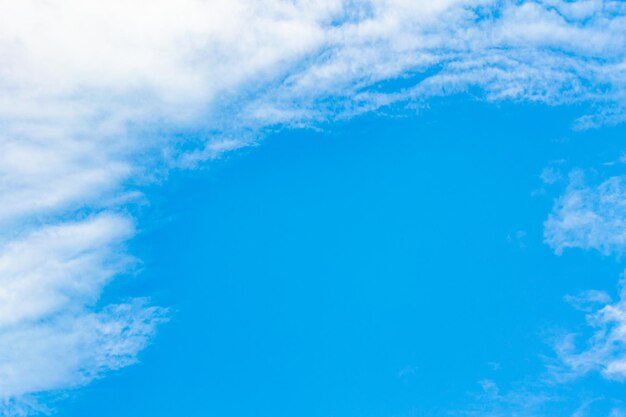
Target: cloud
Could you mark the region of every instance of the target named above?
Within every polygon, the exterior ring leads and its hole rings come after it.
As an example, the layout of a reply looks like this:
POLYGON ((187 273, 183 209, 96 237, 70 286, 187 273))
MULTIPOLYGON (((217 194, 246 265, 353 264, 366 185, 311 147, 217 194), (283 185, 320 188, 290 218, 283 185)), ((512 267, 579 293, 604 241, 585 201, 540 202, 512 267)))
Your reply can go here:
POLYGON ((560 180, 561 180, 562 176, 559 170, 556 169, 551 167, 547 167, 542 170, 542 171, 540 175, 540 178, 544 184, 549 185, 550 185, 554 184, 560 180))
POLYGON ((89 382, 104 372, 121 368, 135 362, 137 353, 146 346, 149 337, 153 334, 159 313, 159 308, 147 307, 136 301, 130 304, 110 305, 97 312, 80 311, 76 312, 67 312, 45 321, 12 328, 2 333, 0 339, 3 347, 0 352, 3 362, 0 368, 2 379, 0 386, 7 400, 32 393, 77 387, 89 382))
MULTIPOLYGON (((570 175, 570 181, 563 196, 559 198, 544 225, 545 240, 558 254, 568 248, 577 248, 598 251, 606 255, 614 253, 621 255, 626 248, 626 179, 622 176, 615 176, 593 185, 588 184, 582 171, 573 171, 570 175)), ((560 340, 556 347, 562 366, 555 370, 562 377, 575 377, 594 371, 600 372, 607 379, 626 380, 626 281, 621 281, 618 301, 612 301, 610 296, 602 291, 593 290, 584 292, 576 296, 569 296, 565 299, 578 309, 586 313, 586 320, 592 333, 581 346, 577 342, 580 336, 573 333, 568 334, 560 340)))
POLYGON ((0 326, 7 326, 49 315, 61 310, 67 311, 80 305, 97 301, 101 289, 109 279, 117 273, 124 270, 130 259, 116 250, 115 246, 125 239, 132 235, 132 224, 128 219, 110 214, 102 214, 93 218, 74 223, 68 223, 42 228, 18 240, 12 241, 4 246, 0 255, 0 326))
MULTIPOLYGON (((25 414, 36 408, 33 394, 70 389, 135 361, 164 312, 139 301, 101 306, 101 291, 111 279, 133 267, 123 243, 134 236, 133 219, 120 214, 136 201, 143 183, 160 180, 169 168, 191 168, 235 149, 253 144, 274 128, 315 124, 395 104, 421 106, 434 97, 469 92, 484 100, 526 100, 551 104, 588 103, 589 112, 576 122, 579 128, 622 122, 626 101, 626 8, 621 2, 592 0, 567 1, 409 0, 230 0, 124 0, 0 0, 0 229, 0 396, 2 413, 25 414), (23 347, 23 355, 16 355, 9 347, 23 347)), ((621 193, 621 180, 600 190, 572 187, 573 200, 563 200, 550 223, 566 226, 561 233, 549 224, 547 239, 557 250, 576 245, 610 251, 622 244, 620 238, 604 239, 605 230, 619 225, 606 204, 587 203, 590 198, 621 193), (593 240, 580 231, 593 230, 593 240)))
POLYGON ((573 404, 563 400, 555 390, 540 383, 530 384, 518 384, 506 390, 501 389, 494 380, 482 380, 478 382, 481 388, 480 392, 474 395, 473 400, 466 409, 458 410, 448 414, 470 417, 500 417, 517 416, 521 417, 564 416, 574 416, 576 411, 581 405, 573 404))
POLYGON ((563 196, 558 199, 552 212, 544 224, 544 234, 545 240, 558 254, 567 248, 595 249, 604 254, 621 253, 626 249, 626 178, 618 176, 610 178, 595 186, 586 184, 583 171, 575 171, 570 174, 570 182, 563 196))
POLYGON ((90 218, 40 228, 25 236, 5 244, 0 251, 0 409, 17 411, 24 408, 28 402, 14 400, 36 393, 80 386, 101 375, 104 371, 116 369, 134 362, 137 354, 145 345, 164 315, 164 309, 146 306, 139 299, 130 303, 97 308, 96 304, 103 288, 110 279, 120 272, 126 270, 132 259, 124 253, 122 242, 133 234, 133 222, 127 218, 111 213, 101 213, 90 218))
POLYGON ((449 411, 444 414, 472 417, 507 417, 511 416, 524 417, 552 417, 556 416, 569 417, 616 417, 624 415, 623 401, 619 398, 612 398, 599 390, 595 392, 591 389, 571 389, 574 387, 556 383, 548 378, 531 380, 526 380, 510 385, 504 389, 492 380, 483 380, 478 382, 481 388, 478 394, 473 394, 468 406, 464 409, 449 411))
POLYGON ((605 378, 622 381, 626 379, 626 281, 622 280, 620 287, 619 299, 615 301, 608 300, 608 296, 604 293, 593 291, 574 298, 577 305, 583 300, 589 308, 585 308, 587 325, 592 329, 592 333, 581 346, 575 342, 580 338, 575 334, 569 334, 562 338, 557 347, 557 352, 563 366, 557 369, 557 373, 567 377, 578 376, 594 371, 600 372, 605 378))

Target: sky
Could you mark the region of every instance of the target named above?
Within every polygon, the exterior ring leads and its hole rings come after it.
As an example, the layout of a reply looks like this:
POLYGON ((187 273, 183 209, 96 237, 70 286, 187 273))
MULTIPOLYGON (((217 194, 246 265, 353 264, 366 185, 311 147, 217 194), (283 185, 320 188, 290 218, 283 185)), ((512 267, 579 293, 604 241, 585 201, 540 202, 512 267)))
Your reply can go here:
POLYGON ((295 0, 20 1, 0 0, 0 391, 0 415, 8 417, 53 416, 331 416, 620 417, 626 415, 626 288, 623 253, 626 249, 626 124, 626 5, 617 1, 295 0))

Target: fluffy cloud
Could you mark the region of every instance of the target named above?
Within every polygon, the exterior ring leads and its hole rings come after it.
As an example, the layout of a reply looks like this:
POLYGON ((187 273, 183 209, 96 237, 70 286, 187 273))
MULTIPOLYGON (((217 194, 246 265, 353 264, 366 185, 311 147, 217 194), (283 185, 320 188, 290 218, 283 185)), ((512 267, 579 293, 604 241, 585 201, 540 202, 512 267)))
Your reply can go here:
MULTIPOLYGON (((162 317, 162 311, 141 303, 101 306, 98 301, 104 285, 131 265, 122 244, 134 234, 132 219, 117 214, 122 206, 132 203, 141 184, 155 179, 170 167, 190 167, 258 140, 268 128, 310 124, 402 102, 419 106, 432 97, 478 89, 487 100, 529 100, 555 104, 589 102, 595 109, 578 120, 580 128, 622 121, 626 99, 626 7, 621 2, 593 0, 567 1, 409 0, 236 0, 227 2, 214 0, 46 0, 0 0, 0 228, 0 395, 3 413, 25 414, 33 407, 30 395, 80 386, 107 371, 132 363, 162 317)), ((617 244, 582 238, 575 225, 566 234, 548 238, 557 249, 573 245, 575 240, 603 250, 617 244)), ((605 214, 600 206, 563 202, 570 212, 605 214)), ((574 225, 563 208, 553 221, 574 225)), ((600 232, 616 225, 610 220, 598 226, 584 226, 600 232)))
POLYGON ((623 252, 626 247, 626 177, 612 177, 595 186, 586 185, 582 171, 575 171, 570 176, 570 182, 563 196, 559 198, 552 212, 545 223, 545 238, 547 243, 554 248, 557 253, 561 253, 566 248, 594 249, 606 254, 623 252))

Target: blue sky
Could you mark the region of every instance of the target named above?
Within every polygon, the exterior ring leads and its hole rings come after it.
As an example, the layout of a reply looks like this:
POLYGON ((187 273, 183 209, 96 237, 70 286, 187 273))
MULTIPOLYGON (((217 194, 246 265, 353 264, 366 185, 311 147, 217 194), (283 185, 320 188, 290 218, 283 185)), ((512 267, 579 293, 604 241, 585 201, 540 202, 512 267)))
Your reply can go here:
POLYGON ((626 415, 626 281, 622 256, 626 250, 626 155, 623 143, 626 107, 626 4, 611 0, 317 0, 108 0, 0 1, 0 348, 0 417, 61 416, 326 416, 621 417, 626 415))
MULTIPOLYGON (((571 131, 572 120, 580 109, 513 104, 499 105, 475 103, 461 97, 446 100, 419 114, 398 110, 394 118, 370 115, 325 127, 322 131, 290 130, 273 135, 260 147, 243 151, 202 171, 175 173, 169 180, 167 190, 157 189, 130 250, 144 261, 140 276, 121 280, 108 290, 106 297, 149 294, 156 303, 172 308, 171 321, 161 328, 153 344, 141 356, 141 364, 97 382, 60 408, 65 416, 209 415, 248 416, 438 416, 490 408, 497 400, 483 400, 485 381, 492 381, 501 391, 565 397, 547 401, 539 409, 568 417, 589 400, 595 416, 624 397, 623 384, 603 381, 594 375, 568 383, 542 382, 554 351, 554 338, 566 331, 584 330, 583 314, 564 301, 565 295, 598 288, 614 293, 623 265, 616 258, 573 250, 558 257, 544 241, 543 223, 564 187, 566 178, 548 186, 540 177, 546 166, 564 174, 581 167, 620 173, 621 167, 603 168, 603 163, 620 156, 624 127, 580 132, 571 131)), ((524 415, 526 404, 504 404, 504 415, 524 415)))

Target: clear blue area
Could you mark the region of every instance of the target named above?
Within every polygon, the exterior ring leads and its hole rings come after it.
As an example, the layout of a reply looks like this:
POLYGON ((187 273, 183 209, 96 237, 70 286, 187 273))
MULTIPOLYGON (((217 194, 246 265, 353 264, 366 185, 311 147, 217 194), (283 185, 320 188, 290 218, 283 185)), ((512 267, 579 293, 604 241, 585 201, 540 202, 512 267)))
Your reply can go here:
MULTIPOLYGON (((260 145, 216 162, 204 171, 174 173, 164 186, 147 191, 152 204, 140 215, 142 233, 132 244, 132 252, 145 262, 139 276, 122 278, 109 289, 106 302, 130 295, 150 295, 154 303, 172 308, 172 321, 162 326, 154 343, 142 355, 140 364, 95 383, 58 405, 60 416, 93 417, 183 416, 188 417, 370 417, 441 415, 467 407, 480 390, 478 380, 492 379, 505 389, 544 372, 541 355, 552 355, 549 339, 558 328, 579 329, 583 317, 564 302, 562 296, 593 288, 613 290, 622 267, 618 261, 592 252, 571 251, 557 257, 543 242, 543 223, 566 183, 545 186, 538 176, 546 165, 567 172, 573 168, 602 167, 601 163, 617 159, 623 146, 624 126, 575 133, 570 125, 585 109, 555 109, 542 106, 483 104, 456 97, 415 114, 399 110, 393 117, 371 115, 322 127, 322 131, 294 130, 275 133, 260 145)), ((586 392, 619 395, 623 387, 591 377, 579 382, 586 392)), ((606 166, 607 174, 622 168, 606 166)))

